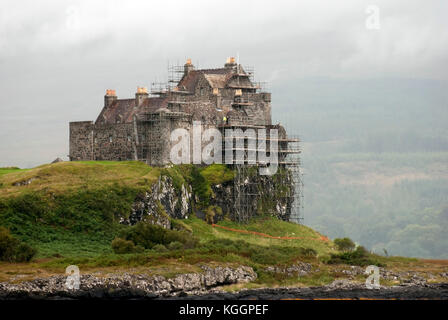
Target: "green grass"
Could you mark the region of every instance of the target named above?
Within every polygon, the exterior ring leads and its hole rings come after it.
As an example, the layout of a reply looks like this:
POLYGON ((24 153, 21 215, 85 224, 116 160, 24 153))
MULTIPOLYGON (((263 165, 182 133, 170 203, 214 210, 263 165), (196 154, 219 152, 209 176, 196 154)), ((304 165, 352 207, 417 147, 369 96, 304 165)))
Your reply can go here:
POLYGON ((213 164, 204 168, 201 172, 201 174, 209 184, 214 185, 216 185, 231 181, 234 179, 234 171, 230 170, 227 166, 220 164, 213 164))
POLYGON ((0 176, 10 173, 19 172, 29 170, 31 169, 21 169, 17 167, 3 167, 1 168, 0 169, 0 176))
MULTIPOLYGON (((121 218, 126 218, 137 194, 148 190, 163 175, 171 177, 175 188, 181 188, 183 184, 190 184, 200 199, 199 205, 209 209, 208 200, 213 194, 211 186, 232 181, 234 172, 223 165, 214 165, 200 168, 188 165, 159 168, 152 168, 140 162, 86 161, 82 162, 65 162, 41 166, 31 169, 0 168, 0 225, 8 228, 15 237, 38 249, 37 258, 27 265, 31 268, 61 272, 70 264, 78 265, 82 270, 144 268, 154 273, 172 276, 176 274, 196 270, 200 264, 217 265, 247 265, 253 267, 259 277, 254 285, 325 284, 333 279, 326 270, 308 277, 293 277, 266 272, 265 268, 270 265, 289 265, 299 261, 307 261, 315 265, 321 265, 324 258, 337 252, 332 241, 322 241, 322 235, 310 228, 263 215, 242 225, 226 219, 218 224, 229 228, 263 233, 271 236, 296 237, 301 239, 273 239, 258 235, 241 233, 214 227, 193 215, 183 220, 172 220, 173 228, 191 233, 199 239, 199 245, 192 249, 157 252, 148 248, 144 252, 118 255, 112 252, 111 241, 132 228, 119 223, 121 218), (14 186, 15 182, 25 181, 33 179, 28 186, 14 186), (316 256, 311 256, 309 252, 315 252, 316 256)), ((409 260, 395 258, 381 258, 405 265, 409 260)), ((0 264, 0 276, 5 274, 2 269, 10 271, 10 267, 0 264)))
POLYGON ((109 161, 81 161, 79 162, 63 162, 43 165, 32 169, 20 170, 12 170, 6 169, 7 173, 0 175, 0 198, 15 196, 21 193, 42 191, 56 193, 62 193, 78 189, 94 189, 115 184, 144 187, 156 182, 160 174, 160 169, 150 167, 141 162, 133 161, 125 161, 121 162, 109 161), (24 186, 14 186, 15 183, 26 181, 30 181, 31 178, 31 184, 24 186))
POLYGON ((283 240, 279 239, 271 239, 256 235, 240 233, 214 227, 197 218, 193 217, 182 222, 186 224, 193 230, 193 234, 199 237, 203 242, 218 239, 228 239, 236 241, 241 240, 249 243, 267 247, 276 245, 280 245, 286 247, 307 248, 314 249, 318 255, 325 255, 335 251, 334 246, 331 241, 328 243, 320 240, 322 235, 308 227, 289 222, 282 221, 272 217, 261 217, 253 219, 248 224, 240 224, 227 220, 222 221, 217 224, 233 229, 246 230, 264 233, 272 236, 293 237, 303 237, 304 239, 283 240))
MULTIPOLYGON (((223 165, 215 165, 199 168, 188 165, 159 169, 150 167, 140 162, 85 161, 81 162, 65 162, 40 166, 29 170, 7 169, 13 171, 0 176, 0 224, 10 229, 14 235, 38 248, 38 257, 50 257, 54 255, 61 255, 65 257, 92 257, 111 253, 110 243, 117 234, 126 227, 118 223, 120 218, 126 218, 134 199, 138 193, 148 189, 162 174, 172 177, 174 185, 178 188, 187 183, 193 184, 196 193, 207 205, 206 198, 211 196, 211 185, 224 183, 232 180, 234 172, 223 165), (13 186, 15 182, 28 180, 33 179, 28 186, 13 186)), ((304 240, 283 240, 269 239, 257 236, 237 233, 214 228, 203 221, 194 217, 187 220, 173 221, 179 226, 190 231, 204 243, 210 240, 227 239, 234 241, 241 240, 253 245, 268 247, 273 246, 283 246, 293 248, 312 248, 319 254, 327 254, 333 250, 331 246, 319 240, 320 235, 309 228, 271 218, 257 219, 248 224, 242 225, 228 221, 220 222, 224 226, 268 233, 274 236, 301 236, 304 240)))

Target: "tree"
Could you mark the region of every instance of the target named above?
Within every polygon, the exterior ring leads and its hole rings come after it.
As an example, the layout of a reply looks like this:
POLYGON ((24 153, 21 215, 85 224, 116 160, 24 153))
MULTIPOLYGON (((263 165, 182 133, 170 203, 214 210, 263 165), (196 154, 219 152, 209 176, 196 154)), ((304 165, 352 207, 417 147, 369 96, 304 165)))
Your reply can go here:
POLYGON ((334 242, 338 249, 338 250, 348 252, 350 252, 354 250, 356 246, 354 242, 349 238, 345 237, 346 238, 338 238, 334 239, 334 242))

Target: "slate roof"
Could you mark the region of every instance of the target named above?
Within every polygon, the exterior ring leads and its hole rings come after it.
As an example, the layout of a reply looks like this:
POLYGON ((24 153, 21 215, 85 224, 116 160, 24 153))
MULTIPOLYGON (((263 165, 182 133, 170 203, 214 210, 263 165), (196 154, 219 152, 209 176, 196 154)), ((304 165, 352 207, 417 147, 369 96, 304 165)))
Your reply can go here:
POLYGON ((234 69, 230 68, 218 68, 216 69, 208 69, 192 70, 185 76, 181 79, 178 85, 179 89, 193 93, 197 83, 202 75, 203 75, 212 88, 224 88, 229 80, 235 75, 234 69))
MULTIPOLYGON (((150 97, 145 99, 140 106, 136 107, 136 99, 118 99, 114 101, 107 107, 103 108, 96 121, 96 123, 127 123, 132 122, 134 114, 149 112, 153 112, 160 108, 166 108, 168 105, 168 97, 161 96, 163 97, 150 97)), ((227 84, 235 75, 235 70, 231 68, 218 68, 214 69, 210 69, 192 70, 180 80, 177 86, 181 91, 188 91, 193 94, 200 77, 204 77, 212 88, 224 88, 227 84)), ((242 69, 241 73, 245 73, 242 69)))
POLYGON ((162 107, 166 107, 168 104, 168 97, 150 97, 146 99, 142 103, 140 107, 136 107, 135 103, 135 99, 118 99, 111 103, 108 107, 103 109, 97 119, 95 123, 117 123, 118 120, 123 123, 128 123, 133 121, 133 115, 146 112, 153 112, 162 107))

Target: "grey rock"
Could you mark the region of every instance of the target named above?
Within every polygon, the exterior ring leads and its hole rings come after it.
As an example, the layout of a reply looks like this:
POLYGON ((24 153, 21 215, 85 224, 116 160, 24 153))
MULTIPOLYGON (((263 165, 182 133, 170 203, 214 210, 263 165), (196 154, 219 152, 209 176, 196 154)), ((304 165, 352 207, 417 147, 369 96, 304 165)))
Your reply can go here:
POLYGON ((270 266, 265 269, 265 271, 275 273, 279 273, 286 274, 289 276, 293 276, 295 275, 300 276, 304 276, 310 273, 312 269, 312 265, 308 263, 300 262, 296 263, 296 264, 284 267, 276 266, 270 266))
POLYGON ((0 283, 0 299, 38 299, 47 298, 96 299, 114 299, 138 297, 144 299, 206 293, 211 288, 229 284, 249 282, 254 280, 258 277, 251 267, 241 266, 237 268, 223 267, 210 268, 204 266, 201 273, 180 274, 170 279, 160 276, 137 275, 128 273, 118 274, 112 274, 107 277, 99 277, 89 274, 81 276, 79 290, 70 290, 65 286, 66 276, 56 276, 14 284, 6 282, 0 283))

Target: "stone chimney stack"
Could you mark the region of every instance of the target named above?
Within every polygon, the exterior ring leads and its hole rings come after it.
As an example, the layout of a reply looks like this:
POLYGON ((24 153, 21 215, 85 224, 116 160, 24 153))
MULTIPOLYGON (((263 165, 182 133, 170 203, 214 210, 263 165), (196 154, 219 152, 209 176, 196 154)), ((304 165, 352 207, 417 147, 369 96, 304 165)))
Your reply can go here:
POLYGON ((135 95, 135 106, 141 106, 144 100, 148 98, 149 96, 148 91, 146 87, 137 87, 137 91, 135 95))
POLYGON ((233 68, 237 66, 236 62, 234 57, 229 57, 227 60, 225 65, 223 66, 226 68, 233 68))
POLYGON ((104 98, 104 106, 107 107, 113 103, 113 102, 117 100, 116 91, 116 90, 111 89, 107 89, 106 92, 106 94, 104 98))
POLYGON ((189 58, 184 66, 184 74, 185 76, 191 71, 195 69, 194 65, 192 63, 191 59, 189 58))

